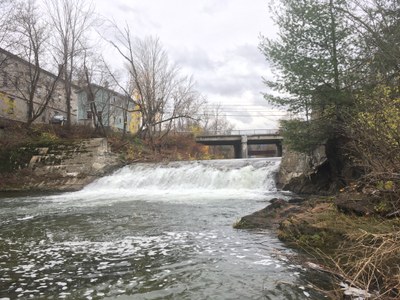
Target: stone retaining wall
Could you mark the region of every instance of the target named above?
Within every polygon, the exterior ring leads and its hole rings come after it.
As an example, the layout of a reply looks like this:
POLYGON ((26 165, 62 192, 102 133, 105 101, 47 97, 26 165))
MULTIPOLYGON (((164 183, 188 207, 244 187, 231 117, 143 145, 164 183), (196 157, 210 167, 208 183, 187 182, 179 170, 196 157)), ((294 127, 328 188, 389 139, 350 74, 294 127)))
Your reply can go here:
POLYGON ((94 180, 114 170, 123 165, 117 155, 112 153, 105 138, 95 138, 67 144, 57 144, 46 147, 37 147, 34 149, 29 149, 29 155, 30 159, 25 168, 31 172, 25 177, 21 176, 21 188, 15 189, 28 190, 69 191, 78 190, 94 180))

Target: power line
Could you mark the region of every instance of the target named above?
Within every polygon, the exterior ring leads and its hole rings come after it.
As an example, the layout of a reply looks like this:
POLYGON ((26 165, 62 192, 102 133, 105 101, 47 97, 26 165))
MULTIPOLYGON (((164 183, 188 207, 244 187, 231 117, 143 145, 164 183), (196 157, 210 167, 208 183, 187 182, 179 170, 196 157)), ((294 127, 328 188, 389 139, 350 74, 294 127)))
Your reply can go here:
POLYGON ((216 107, 221 106, 219 107, 226 106, 254 106, 261 107, 259 106, 263 107, 265 105, 249 104, 207 104, 204 106, 218 106, 216 107))
MULTIPOLYGON (((209 116, 212 117, 221 117, 219 118, 226 117, 247 117, 256 118, 254 117, 263 118, 270 118, 275 117, 277 118, 284 117, 284 115, 269 115, 265 114, 261 115, 243 114, 220 114, 222 115, 214 116, 209 116)), ((202 114, 190 114, 193 116, 205 116, 202 114)))
POLYGON ((276 116, 260 115, 256 116, 258 115, 224 115, 224 117, 241 117, 256 118, 263 118, 278 117, 282 117, 280 116, 276 116))
MULTIPOLYGON (((241 113, 245 112, 250 113, 273 113, 281 115, 285 115, 288 113, 284 112, 275 112, 269 111, 251 110, 246 110, 242 111, 234 110, 225 110, 220 112, 221 114, 226 113, 237 113, 235 112, 241 113)), ((210 111, 204 111, 204 113, 211 114, 215 113, 216 112, 210 111)))

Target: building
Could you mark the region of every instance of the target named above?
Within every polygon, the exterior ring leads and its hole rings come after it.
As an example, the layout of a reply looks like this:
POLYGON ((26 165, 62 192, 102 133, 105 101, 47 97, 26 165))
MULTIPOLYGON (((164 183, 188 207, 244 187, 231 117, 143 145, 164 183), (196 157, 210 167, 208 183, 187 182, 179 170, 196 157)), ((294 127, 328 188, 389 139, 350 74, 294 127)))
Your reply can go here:
MULTIPOLYGON (((28 122, 29 96, 32 75, 34 66, 25 60, 1 48, 0 49, 0 118, 23 122, 28 122)), ((66 99, 63 81, 55 75, 43 69, 40 69, 40 75, 33 99, 33 110, 39 117, 34 120, 34 123, 49 123, 56 115, 60 121, 60 116, 66 118, 67 114, 66 103, 66 99), (53 84, 55 87, 53 92, 49 93, 53 84), (51 93, 51 97, 46 97, 50 95, 51 93)), ((78 121, 77 115, 78 113, 77 100, 77 96, 73 91, 71 97, 71 123, 75 125, 78 121)), ((73 86, 72 89, 77 90, 78 86, 73 86)))
MULTIPOLYGON (((88 101, 88 89, 72 84, 71 107, 71 124, 77 124, 95 126, 100 122, 104 127, 122 131, 125 123, 125 130, 133 133, 138 131, 141 120, 140 114, 137 110, 137 104, 129 98, 106 87, 102 87, 98 85, 90 85, 94 95, 94 101, 88 101)), ((0 118, 28 123, 30 97, 28 92, 31 90, 32 74, 36 67, 23 59, 1 48, 0 49, 0 118)), ((41 68, 38 82, 33 99, 33 110, 38 117, 32 122, 37 123, 63 123, 67 116, 65 89, 64 88, 64 81, 56 75, 41 68), (54 84, 54 91, 50 93, 51 89, 54 84)))
POLYGON ((93 126, 100 126, 117 131, 124 131, 134 133, 138 131, 140 124, 140 114, 136 110, 137 105, 131 98, 112 90, 107 87, 103 87, 98 85, 93 84, 88 88, 82 88, 77 91, 78 99, 78 123, 93 126), (91 93, 95 99, 91 100, 90 98, 91 93))

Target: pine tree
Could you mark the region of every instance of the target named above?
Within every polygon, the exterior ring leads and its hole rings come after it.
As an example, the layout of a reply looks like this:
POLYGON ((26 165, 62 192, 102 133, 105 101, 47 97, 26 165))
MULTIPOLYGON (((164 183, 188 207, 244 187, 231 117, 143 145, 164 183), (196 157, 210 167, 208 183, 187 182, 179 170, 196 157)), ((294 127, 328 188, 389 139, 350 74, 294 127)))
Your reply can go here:
POLYGON ((263 37, 259 48, 276 70, 276 81, 265 81, 266 86, 273 91, 265 94, 265 98, 272 104, 286 108, 298 116, 297 120, 283 122, 282 127, 285 138, 291 148, 298 151, 307 152, 329 139, 335 139, 339 133, 340 124, 343 120, 343 114, 347 107, 352 103, 350 90, 354 87, 357 77, 355 70, 359 68, 357 52, 354 42, 357 38, 343 13, 347 8, 346 0, 280 0, 278 5, 274 8, 275 14, 275 22, 279 28, 279 37, 275 40, 263 37))

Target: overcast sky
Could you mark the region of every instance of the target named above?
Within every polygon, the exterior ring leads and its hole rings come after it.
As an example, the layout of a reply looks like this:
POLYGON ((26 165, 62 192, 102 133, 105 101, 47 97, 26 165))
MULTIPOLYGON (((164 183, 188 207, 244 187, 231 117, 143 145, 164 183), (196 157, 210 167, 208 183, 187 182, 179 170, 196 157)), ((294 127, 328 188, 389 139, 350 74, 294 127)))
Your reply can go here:
POLYGON ((264 129, 276 127, 276 123, 271 115, 271 110, 261 93, 267 91, 262 82, 262 77, 272 77, 264 57, 258 49, 261 34, 267 36, 274 36, 275 30, 268 11, 268 0, 112 0, 96 0, 95 3, 98 13, 108 18, 113 19, 123 27, 126 21, 132 30, 133 34, 141 37, 151 35, 159 37, 171 60, 181 66, 183 72, 193 76, 196 83, 197 90, 205 96, 210 104, 214 105, 220 103, 230 122, 234 124, 235 129, 264 129))

